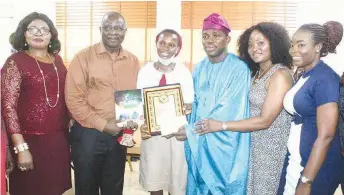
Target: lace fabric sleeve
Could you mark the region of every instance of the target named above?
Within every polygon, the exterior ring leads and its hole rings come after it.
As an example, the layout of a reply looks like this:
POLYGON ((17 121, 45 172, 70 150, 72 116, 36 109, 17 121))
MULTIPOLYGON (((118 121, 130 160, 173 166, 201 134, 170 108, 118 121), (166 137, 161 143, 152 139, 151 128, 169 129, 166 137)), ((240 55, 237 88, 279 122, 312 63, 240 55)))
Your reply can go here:
POLYGON ((8 59, 5 64, 1 71, 1 95, 2 115, 6 130, 9 135, 16 134, 20 134, 21 128, 19 123, 19 119, 17 111, 18 105, 18 101, 20 94, 20 89, 22 78, 20 72, 16 63, 13 59, 8 59))

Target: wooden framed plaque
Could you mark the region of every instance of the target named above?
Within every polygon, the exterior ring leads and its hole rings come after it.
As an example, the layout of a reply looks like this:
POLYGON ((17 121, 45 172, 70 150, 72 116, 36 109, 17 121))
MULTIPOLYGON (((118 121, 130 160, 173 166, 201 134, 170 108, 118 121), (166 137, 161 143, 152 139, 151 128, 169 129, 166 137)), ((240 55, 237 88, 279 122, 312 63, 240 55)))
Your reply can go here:
POLYGON ((160 132, 161 124, 165 124, 169 122, 169 119, 184 115, 183 107, 184 105, 180 84, 172 84, 174 85, 169 85, 158 87, 144 88, 143 90, 144 102, 145 118, 148 129, 151 134, 160 132))

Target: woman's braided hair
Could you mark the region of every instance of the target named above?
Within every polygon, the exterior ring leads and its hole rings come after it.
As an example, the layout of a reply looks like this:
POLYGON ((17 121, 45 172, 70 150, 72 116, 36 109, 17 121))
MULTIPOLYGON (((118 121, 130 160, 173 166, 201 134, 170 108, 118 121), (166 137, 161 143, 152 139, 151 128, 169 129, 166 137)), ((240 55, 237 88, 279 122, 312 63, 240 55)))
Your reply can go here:
POLYGON ((343 26, 339 22, 333 21, 329 21, 322 25, 316 24, 310 23, 312 24, 305 24, 300 27, 300 30, 304 30, 308 31, 312 34, 312 38, 314 42, 314 44, 317 44, 322 43, 322 47, 320 53, 320 57, 323 57, 328 55, 328 53, 336 53, 336 49, 337 45, 341 42, 343 34, 343 26))

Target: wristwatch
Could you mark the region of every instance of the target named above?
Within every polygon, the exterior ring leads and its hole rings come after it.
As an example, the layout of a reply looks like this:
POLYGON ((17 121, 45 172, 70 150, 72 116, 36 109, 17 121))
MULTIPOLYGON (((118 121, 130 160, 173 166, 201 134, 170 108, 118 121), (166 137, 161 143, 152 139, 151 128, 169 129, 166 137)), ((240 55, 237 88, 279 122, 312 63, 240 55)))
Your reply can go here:
POLYGON ((311 184, 314 182, 306 177, 307 176, 302 175, 301 178, 301 182, 305 184, 311 184))
POLYGON ((227 130, 227 126, 226 122, 222 122, 222 130, 227 130))

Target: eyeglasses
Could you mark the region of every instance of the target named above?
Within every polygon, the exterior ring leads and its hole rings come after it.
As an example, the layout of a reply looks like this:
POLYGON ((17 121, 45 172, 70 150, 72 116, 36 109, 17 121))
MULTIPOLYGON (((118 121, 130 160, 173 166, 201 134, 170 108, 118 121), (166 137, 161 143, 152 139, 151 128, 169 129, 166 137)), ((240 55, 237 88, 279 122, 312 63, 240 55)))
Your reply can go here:
POLYGON ((108 32, 113 31, 120 32, 120 33, 126 30, 126 29, 121 27, 115 26, 105 25, 107 26, 102 26, 102 30, 103 28, 104 32, 108 32))
POLYGON ((40 34, 44 35, 48 35, 50 33, 50 29, 46 28, 43 28, 39 29, 36 27, 31 27, 27 28, 27 31, 32 35, 37 35, 38 32, 40 32, 40 34))

